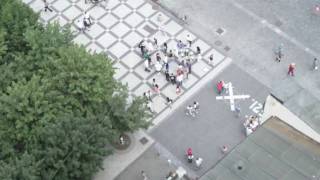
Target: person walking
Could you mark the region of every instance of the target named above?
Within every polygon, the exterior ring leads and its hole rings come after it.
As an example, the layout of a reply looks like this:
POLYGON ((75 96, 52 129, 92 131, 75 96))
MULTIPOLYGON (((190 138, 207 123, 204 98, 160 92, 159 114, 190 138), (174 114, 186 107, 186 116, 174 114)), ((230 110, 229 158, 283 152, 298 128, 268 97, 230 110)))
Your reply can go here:
POLYGON ((190 48, 192 44, 192 39, 189 33, 188 35, 187 33, 186 40, 188 42, 189 46, 190 48))
POLYGON ((197 157, 199 158, 196 158, 195 162, 196 164, 196 166, 199 170, 201 167, 201 163, 202 165, 203 159, 201 157, 197 157))
POLYGON ((197 46, 196 49, 197 54, 201 54, 201 50, 199 46, 197 46))
POLYGON ((48 4, 47 0, 43 0, 44 6, 44 10, 46 13, 48 9, 50 12, 54 12, 53 11, 49 6, 49 2, 48 4))
POLYGON ((213 66, 213 55, 212 53, 209 57, 209 64, 212 64, 213 66))
POLYGON ((318 70, 318 59, 316 58, 314 58, 313 63, 313 70, 318 70))
POLYGON ((144 171, 141 171, 141 175, 143 178, 143 180, 149 180, 149 179, 144 171))
POLYGON ((192 72, 192 65, 190 61, 191 60, 187 60, 186 65, 187 69, 186 78, 188 79, 189 74, 193 73, 192 72))
POLYGON ((295 63, 291 63, 288 68, 288 73, 286 74, 293 76, 294 76, 295 67, 295 63))
POLYGON ((168 46, 166 42, 164 42, 163 45, 163 50, 164 54, 168 54, 167 53, 168 46))

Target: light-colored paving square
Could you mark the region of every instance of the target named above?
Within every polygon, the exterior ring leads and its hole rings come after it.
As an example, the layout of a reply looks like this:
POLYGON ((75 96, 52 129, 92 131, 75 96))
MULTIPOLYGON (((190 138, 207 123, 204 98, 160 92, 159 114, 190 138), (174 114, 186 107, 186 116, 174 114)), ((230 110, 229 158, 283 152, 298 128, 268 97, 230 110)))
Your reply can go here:
POLYGON ((189 88, 199 80, 199 79, 192 74, 189 74, 188 77, 188 79, 186 79, 183 81, 183 85, 182 86, 187 89, 189 88))
POLYGON ((106 12, 104 8, 100 6, 96 6, 94 7, 91 9, 90 9, 89 13, 91 18, 96 19, 98 19, 102 17, 106 12))
POLYGON ((100 23, 105 27, 109 29, 115 24, 118 22, 118 18, 111 14, 106 14, 108 15, 104 15, 99 21, 99 23, 100 23))
POLYGON ((141 57, 136 54, 135 52, 130 52, 121 59, 122 63, 123 63, 129 67, 130 68, 132 68, 136 66, 137 64, 142 62, 143 61, 141 57))
POLYGON ((126 16, 125 22, 127 23, 132 27, 136 27, 138 25, 144 20, 142 16, 136 13, 134 13, 130 14, 127 18, 126 16))
POLYGON ((90 30, 85 32, 87 33, 85 34, 88 34, 91 38, 95 38, 99 36, 100 35, 105 31, 103 27, 102 27, 98 24, 93 24, 90 28, 90 30))
POLYGON ((71 5, 72 4, 68 1, 64 1, 59 0, 55 1, 52 5, 54 8, 60 12, 61 12, 66 9, 70 7, 71 5))
POLYGON ((151 87, 153 83, 153 81, 151 80, 155 79, 156 83, 157 84, 158 84, 160 89, 163 89, 168 83, 165 78, 164 74, 158 74, 156 73, 148 79, 148 83, 149 83, 151 87))
POLYGON ((82 45, 86 46, 91 40, 84 34, 80 34, 74 38, 74 42, 80 45, 82 45))
POLYGON ((122 39, 126 42, 126 43, 132 47, 136 47, 139 42, 143 39, 143 37, 134 31, 131 32, 122 39))
POLYGON ((145 1, 143 0, 127 0, 126 3, 127 4, 131 7, 133 8, 137 8, 142 5, 145 1))
POLYGON ((136 11, 138 12, 145 17, 149 17, 156 12, 152 7, 152 5, 148 3, 145 4, 136 11))
POLYGON ((214 66, 221 62, 225 57, 225 56, 221 54, 221 53, 214 49, 210 49, 212 50, 208 51, 208 53, 206 53, 204 57, 207 62, 209 62, 209 59, 210 55, 213 55, 213 61, 212 63, 214 66))
POLYGON ((130 31, 130 28, 126 25, 123 23, 118 23, 118 24, 114 26, 111 30, 111 31, 119 37, 121 38, 121 37, 130 31))
POLYGON ((182 88, 181 91, 178 95, 176 92, 176 86, 174 85, 171 85, 167 86, 163 91, 162 89, 162 94, 164 94, 174 100, 178 98, 178 97, 184 93, 184 91, 182 88))
POLYGON ((204 54, 208 49, 209 51, 210 46, 202 40, 200 39, 199 39, 195 41, 193 46, 192 47, 194 51, 196 51, 196 47, 199 46, 201 50, 201 54, 204 54))
POLYGON ((142 84, 134 91, 134 95, 137 96, 143 96, 143 93, 149 91, 147 90, 151 90, 151 88, 148 84, 144 83, 142 84))
POLYGON ((146 72, 145 69, 144 63, 142 63, 138 65, 134 70, 138 75, 144 79, 149 79, 147 78, 153 74, 150 72, 146 72))
POLYGON ((163 26, 170 18, 168 16, 161 12, 158 12, 154 14, 150 19, 152 22, 158 26, 163 26), (159 20, 159 16, 160 14, 161 18, 159 20))
POLYGON ((125 54, 125 53, 129 51, 129 48, 121 42, 117 42, 116 44, 112 46, 112 47, 108 50, 112 52, 112 54, 116 56, 116 58, 120 59, 121 56, 125 54))
POLYGON ((156 96, 152 98, 154 111, 157 113, 160 113, 166 106, 165 102, 166 102, 165 98, 161 96, 156 96))
POLYGON ((196 38, 196 36, 187 30, 185 30, 183 31, 176 36, 178 40, 180 40, 185 43, 187 43, 187 35, 190 35, 190 38, 193 42, 196 38))
POLYGON ((208 74, 209 69, 210 71, 212 67, 207 64, 202 60, 200 60, 192 66, 192 71, 197 75, 200 77, 204 76, 207 72, 208 74))
POLYGON ((68 18, 69 21, 73 21, 75 19, 79 16, 82 15, 82 11, 78 8, 75 6, 71 6, 70 8, 66 9, 63 13, 66 18, 68 18))
POLYGON ((43 11, 41 11, 41 15, 40 18, 45 21, 49 21, 57 15, 56 13, 50 13, 43 11))
POLYGON ((107 6, 108 9, 112 9, 119 5, 120 3, 120 1, 118 0, 109 0, 107 6))
POLYGON ((28 5, 33 9, 33 11, 37 13, 41 11, 41 9, 42 11, 44 7, 43 2, 39 1, 41 0, 37 0, 32 2, 28 5))
POLYGON ((52 23, 56 22, 60 24, 62 26, 66 25, 67 23, 68 25, 68 19, 67 21, 64 17, 60 16, 55 16, 54 18, 50 20, 50 23, 52 23))
POLYGON ((95 43, 92 43, 87 46, 87 50, 91 52, 92 53, 100 53, 104 50, 102 48, 95 43))
POLYGON ((164 25, 163 29, 167 32, 172 35, 176 35, 181 29, 182 31, 182 26, 175 22, 176 21, 171 20, 170 22, 165 25, 164 25))
POLYGON ((131 92, 136 86, 137 88, 137 86, 141 81, 137 76, 132 73, 130 73, 126 75, 121 81, 123 84, 127 84, 128 86, 128 88, 131 92))
POLYGON ((112 35, 111 33, 106 32, 97 39, 97 42, 105 48, 107 48, 116 41, 117 41, 117 38, 112 35))
POLYGON ((115 78, 118 80, 125 75, 128 71, 126 67, 124 66, 119 62, 116 63, 112 66, 115 68, 115 72, 114 77, 115 78))
POLYGON ((163 34, 162 32, 158 31, 152 36, 152 39, 155 38, 158 40, 158 46, 164 45, 163 44, 163 43, 168 41, 169 39, 169 37, 164 35, 163 34))
POLYGON ((126 5, 124 4, 119 5, 117 8, 116 7, 113 11, 113 13, 120 18, 124 18, 126 16, 130 13, 131 13, 132 10, 126 5))

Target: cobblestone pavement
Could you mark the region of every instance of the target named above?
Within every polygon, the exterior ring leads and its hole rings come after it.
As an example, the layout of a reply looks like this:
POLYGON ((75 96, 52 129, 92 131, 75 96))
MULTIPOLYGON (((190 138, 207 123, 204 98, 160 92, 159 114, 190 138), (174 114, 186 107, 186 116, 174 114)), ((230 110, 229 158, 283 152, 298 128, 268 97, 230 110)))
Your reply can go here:
MULTIPOLYGON (((201 39, 185 28, 169 15, 162 11, 145 0, 112 0, 104 1, 98 4, 85 4, 85 0, 48 0, 49 6, 54 12, 45 12, 42 0, 22 0, 26 3, 36 12, 40 13, 42 23, 52 23, 55 21, 62 25, 71 24, 71 29, 76 33, 73 41, 86 47, 88 51, 107 54, 113 62, 116 69, 115 78, 128 85, 130 98, 141 95, 152 87, 152 79, 155 78, 160 87, 161 92, 161 96, 157 96, 153 93, 153 108, 156 113, 160 113, 166 108, 165 101, 165 97, 169 97, 175 101, 209 72, 221 63, 226 57, 214 49, 205 41, 201 39), (192 65, 192 73, 189 78, 184 80, 181 93, 176 95, 176 87, 167 82, 164 75, 159 75, 153 70, 149 73, 144 70, 144 64, 137 44, 142 40, 153 41, 154 37, 158 39, 158 44, 161 45, 166 41, 168 45, 168 50, 172 49, 175 50, 178 40, 186 41, 187 34, 190 34, 193 44, 191 49, 194 53, 198 45, 201 50, 201 56, 199 56, 199 60, 192 65), (83 20, 85 10, 89 13, 94 23, 85 33, 79 32, 77 25, 83 20), (213 54, 213 63, 209 65, 208 60, 211 54, 213 54), (160 22, 158 18, 159 14, 163 15, 160 22)), ((170 71, 174 73, 182 58, 169 59, 170 71)), ((159 48, 152 51, 152 61, 155 61, 155 53, 160 52, 159 48)))

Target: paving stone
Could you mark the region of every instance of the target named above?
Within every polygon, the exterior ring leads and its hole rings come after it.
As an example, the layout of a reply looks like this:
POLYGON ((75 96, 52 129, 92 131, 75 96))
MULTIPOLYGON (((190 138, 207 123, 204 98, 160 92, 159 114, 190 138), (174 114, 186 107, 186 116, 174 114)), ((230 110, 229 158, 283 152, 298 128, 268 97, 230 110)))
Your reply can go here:
POLYGON ((88 11, 90 15, 90 17, 94 19, 98 19, 100 18, 105 14, 106 14, 105 8, 104 8, 100 6, 95 6, 91 9, 89 10, 91 11, 88 11))
POLYGON ((165 25, 164 25, 163 29, 167 32, 172 35, 176 35, 181 29, 182 31, 182 26, 175 22, 176 21, 171 20, 170 22, 165 25))
POLYGON ((127 35, 125 36, 123 40, 129 45, 132 47, 137 47, 137 45, 143 38, 142 36, 137 33, 133 31, 134 32, 131 32, 127 35))
POLYGON ((70 21, 72 21, 81 15, 82 15, 82 13, 81 9, 80 9, 75 6, 71 6, 70 8, 66 9, 63 13, 66 18, 70 21))
POLYGON ((148 22, 146 22, 142 23, 142 24, 138 26, 137 31, 145 37, 148 37, 156 31, 157 29, 155 26, 148 22), (147 29, 152 29, 153 31, 154 32, 147 31, 147 29))
POLYGON ((129 48, 121 42, 118 42, 109 49, 112 53, 114 55, 119 59, 122 56, 127 52, 129 51, 129 48))
POLYGON ((131 92, 141 81, 140 78, 139 78, 135 75, 132 73, 128 73, 122 80, 121 78, 121 82, 124 84, 128 84, 128 88, 131 92))
POLYGON ((118 23, 118 24, 114 26, 111 30, 111 31, 117 35, 119 37, 121 37, 130 31, 130 28, 126 25, 123 23, 118 23))
POLYGON ((206 51, 209 50, 210 46, 202 40, 201 39, 197 39, 199 40, 196 40, 192 46, 192 48, 196 53, 196 47, 199 46, 201 50, 201 54, 205 54, 206 51))
POLYGON ((66 9, 70 7, 71 5, 72 4, 68 1, 64 1, 59 0, 55 1, 52 5, 54 8, 60 12, 61 12, 66 9))
POLYGON ((105 48, 107 48, 115 42, 118 39, 111 34, 109 33, 104 33, 104 34, 100 36, 97 40, 97 42, 105 48))
POLYGON ((22 2, 25 2, 23 3, 28 4, 32 2, 34 0, 22 0, 22 2))
POLYGON ((64 17, 60 16, 55 16, 54 18, 50 20, 50 23, 52 23, 56 22, 60 24, 62 26, 66 25, 67 23, 68 25, 68 19, 67 21, 64 17))
POLYGON ((136 13, 133 13, 125 19, 125 22, 129 24, 131 27, 135 27, 140 24, 143 20, 143 17, 140 15, 136 13))
POLYGON ((192 66, 192 71, 197 75, 200 77, 201 77, 208 73, 208 72, 212 67, 207 64, 202 60, 200 60, 192 66))
POLYGON ((164 44, 162 43, 169 41, 169 37, 164 35, 163 34, 163 33, 159 31, 155 33, 152 37, 153 40, 154 36, 158 41, 158 45, 160 46, 164 44))
POLYGON ((209 62, 209 59, 210 55, 214 54, 213 55, 213 64, 214 66, 221 62, 225 57, 225 56, 220 53, 216 50, 214 49, 210 49, 212 50, 208 51, 208 53, 206 53, 204 57, 207 62, 209 62))
POLYGON ((105 31, 103 27, 102 27, 98 24, 93 24, 89 29, 89 30, 85 32, 85 33, 91 37, 92 38, 96 38, 103 33, 105 32, 103 31, 105 31))
POLYGON ((124 18, 125 17, 130 13, 131 13, 132 10, 126 5, 124 4, 119 5, 117 8, 116 7, 113 11, 113 15, 114 14, 120 18, 124 18))
POLYGON ((85 46, 91 41, 90 38, 88 38, 85 34, 81 33, 79 35, 75 37, 73 41, 78 44, 80 45, 84 45, 85 46))
POLYGON ((143 61, 141 57, 139 56, 134 52, 131 52, 129 53, 121 59, 122 63, 123 63, 129 67, 130 68, 134 68, 135 66, 143 61))
POLYGON ((112 9, 119 5, 120 3, 120 1, 118 0, 109 0, 108 3, 107 7, 108 9, 112 9))
POLYGON ((199 80, 199 79, 192 74, 189 74, 188 77, 188 79, 186 79, 183 81, 183 85, 182 86, 187 89, 188 89, 199 80))
POLYGON ((126 3, 127 4, 131 7, 136 9, 137 8, 142 5, 145 1, 143 0, 127 0, 126 3))
POLYGON ((187 44, 187 42, 186 38, 189 33, 190 36, 192 41, 194 41, 196 38, 196 36, 189 31, 187 30, 185 30, 183 31, 176 36, 177 39, 182 41, 187 44))
POLYGON ((37 13, 41 11, 41 9, 42 11, 44 7, 43 2, 39 1, 41 0, 37 0, 32 2, 28 5, 33 9, 33 11, 37 13))
POLYGON ((115 68, 115 72, 114 77, 115 78, 118 80, 125 75, 128 71, 125 66, 124 66, 119 62, 116 63, 112 66, 115 68))
POLYGON ((162 26, 171 19, 168 17, 168 16, 161 12, 158 12, 154 14, 150 19, 152 22, 158 26, 162 26), (160 13, 161 15, 161 23, 158 19, 158 17, 160 13))
POLYGON ((151 87, 153 84, 153 78, 155 78, 156 82, 156 84, 158 84, 160 89, 163 89, 168 83, 165 78, 164 74, 162 73, 159 74, 155 73, 150 77, 149 76, 148 82, 150 85, 151 87))
POLYGON ((149 17, 156 12, 152 7, 151 4, 147 3, 145 4, 136 11, 138 12, 145 17, 149 17))
POLYGON ((101 53, 103 50, 100 46, 95 43, 92 43, 88 45, 86 49, 92 53, 101 53))
POLYGON ((56 16, 58 15, 55 13, 48 12, 42 11, 41 10, 41 14, 40 18, 45 21, 49 21, 55 17, 56 16))
POLYGON ((104 15, 99 21, 99 23, 101 23, 104 27, 109 28, 110 28, 115 24, 118 22, 118 18, 111 14, 106 14, 108 15, 104 15))
POLYGON ((148 79, 152 74, 151 72, 146 72, 145 70, 144 63, 142 63, 138 65, 134 70, 138 75, 144 79, 148 79))
POLYGON ((165 103, 166 101, 164 97, 160 96, 156 96, 152 98, 153 104, 153 108, 156 113, 160 113, 162 110, 166 108, 166 104, 165 103))
POLYGON ((143 93, 146 92, 151 89, 151 86, 147 85, 149 84, 144 83, 138 87, 134 92, 134 95, 137 96, 143 96, 143 93))
POLYGON ((182 88, 180 94, 176 94, 176 86, 174 85, 169 85, 162 90, 162 94, 164 94, 174 100, 175 100, 181 95, 185 92, 184 91, 182 88))

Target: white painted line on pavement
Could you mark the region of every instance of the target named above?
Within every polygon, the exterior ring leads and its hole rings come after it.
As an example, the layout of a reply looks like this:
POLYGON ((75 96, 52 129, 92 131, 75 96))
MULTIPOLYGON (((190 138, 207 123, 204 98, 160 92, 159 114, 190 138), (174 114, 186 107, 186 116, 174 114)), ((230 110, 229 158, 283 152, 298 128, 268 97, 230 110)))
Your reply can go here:
POLYGON ((172 108, 167 108, 153 120, 153 124, 147 131, 147 132, 151 132, 156 127, 165 119, 170 115, 175 112, 176 108, 177 109, 186 101, 199 90, 207 83, 210 81, 220 73, 227 67, 231 64, 232 60, 232 59, 228 57, 223 61, 214 69, 210 72, 194 86, 190 89, 184 94, 178 100, 172 104, 172 108))

